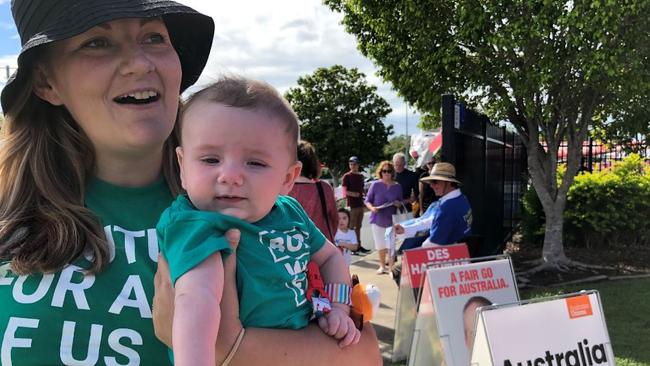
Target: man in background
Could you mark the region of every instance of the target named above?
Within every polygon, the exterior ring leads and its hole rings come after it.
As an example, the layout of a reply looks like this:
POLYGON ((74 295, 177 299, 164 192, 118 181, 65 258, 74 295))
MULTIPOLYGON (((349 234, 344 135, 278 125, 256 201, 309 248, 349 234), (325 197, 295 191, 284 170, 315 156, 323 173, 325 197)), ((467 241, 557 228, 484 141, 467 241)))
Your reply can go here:
POLYGON ((393 155, 393 164, 396 172, 395 179, 400 185, 402 189, 404 203, 407 210, 410 212, 412 211, 412 203, 418 201, 419 191, 419 175, 416 173, 406 168, 406 154, 399 152, 393 155))
POLYGON ((364 214, 364 207, 365 207, 363 198, 364 188, 364 177, 359 171, 359 159, 355 156, 349 157, 349 165, 350 171, 344 174, 342 180, 342 186, 347 205, 350 209, 350 228, 353 228, 357 236, 358 250, 354 252, 355 254, 368 252, 370 251, 362 246, 360 232, 364 214))

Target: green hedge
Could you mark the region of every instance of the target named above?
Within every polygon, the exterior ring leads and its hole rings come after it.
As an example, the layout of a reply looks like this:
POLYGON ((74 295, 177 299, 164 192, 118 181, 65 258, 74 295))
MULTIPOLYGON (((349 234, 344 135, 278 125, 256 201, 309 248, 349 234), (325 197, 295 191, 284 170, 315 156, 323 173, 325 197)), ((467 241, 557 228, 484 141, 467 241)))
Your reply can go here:
MULTIPOLYGON (((577 176, 569 191, 567 205, 564 215, 564 233, 565 245, 595 248, 605 246, 650 245, 650 169, 638 155, 632 154, 624 160, 615 164, 612 168, 595 173, 583 172, 577 176)), ((523 239, 525 243, 541 245, 544 233, 544 216, 542 207, 532 186, 524 195, 522 226, 523 239)))

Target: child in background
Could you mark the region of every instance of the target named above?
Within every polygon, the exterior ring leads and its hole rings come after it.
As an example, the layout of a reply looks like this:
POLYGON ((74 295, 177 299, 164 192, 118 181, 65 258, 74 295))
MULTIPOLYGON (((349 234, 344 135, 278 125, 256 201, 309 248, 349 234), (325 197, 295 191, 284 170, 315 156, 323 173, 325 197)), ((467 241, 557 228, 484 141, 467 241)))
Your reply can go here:
POLYGON ((345 260, 349 268, 351 262, 351 258, 352 252, 358 250, 359 247, 355 231, 349 229, 350 218, 350 213, 346 208, 337 209, 339 218, 337 231, 334 239, 335 243, 342 251, 345 260))
POLYGON ((220 320, 219 304, 223 287, 224 269, 220 253, 229 247, 223 233, 232 228, 240 229, 241 237, 236 254, 240 318, 244 327, 281 328, 298 329, 307 326, 313 309, 306 298, 306 267, 310 259, 318 265, 332 302, 331 311, 317 320, 323 331, 339 340, 340 347, 357 343, 360 335, 350 317, 350 275, 340 251, 317 229, 297 201, 287 196, 300 172, 301 166, 296 156, 299 127, 297 117, 287 102, 269 85, 262 82, 233 77, 224 78, 191 96, 183 108, 180 119, 181 145, 176 150, 181 172, 182 185, 187 193, 180 195, 162 215, 157 228, 162 252, 169 263, 172 282, 176 289, 172 339, 176 365, 214 365, 214 347, 220 320))

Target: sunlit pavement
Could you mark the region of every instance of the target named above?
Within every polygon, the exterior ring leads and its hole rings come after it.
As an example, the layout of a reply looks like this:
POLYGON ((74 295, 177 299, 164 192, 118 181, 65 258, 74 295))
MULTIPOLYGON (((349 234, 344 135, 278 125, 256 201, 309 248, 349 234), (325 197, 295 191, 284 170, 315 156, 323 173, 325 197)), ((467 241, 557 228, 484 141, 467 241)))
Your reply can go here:
POLYGON ((362 283, 372 283, 379 287, 381 294, 381 303, 379 311, 374 317, 372 322, 378 336, 380 349, 384 360, 384 365, 391 365, 390 361, 392 350, 394 331, 394 323, 398 289, 395 283, 388 274, 377 275, 375 272, 379 266, 378 256, 374 248, 370 227, 368 220, 369 213, 365 213, 361 234, 361 242, 364 247, 373 251, 365 255, 353 255, 350 273, 358 275, 362 283))

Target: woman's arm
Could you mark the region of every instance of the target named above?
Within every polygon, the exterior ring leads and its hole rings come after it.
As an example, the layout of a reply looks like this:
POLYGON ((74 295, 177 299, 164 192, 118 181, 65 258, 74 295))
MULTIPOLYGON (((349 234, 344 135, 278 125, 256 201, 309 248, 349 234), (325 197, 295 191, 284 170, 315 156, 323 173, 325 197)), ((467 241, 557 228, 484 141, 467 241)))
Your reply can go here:
POLYGON ((374 206, 375 190, 375 186, 378 182, 374 182, 370 187, 366 196, 364 203, 368 209, 372 212, 376 212, 379 210, 374 206))
POLYGON ((317 325, 312 323, 306 328, 298 330, 248 328, 240 346, 230 364, 236 366, 279 364, 286 366, 293 365, 325 366, 340 365, 382 365, 382 360, 378 345, 378 341, 373 327, 368 323, 364 324, 359 343, 342 349, 337 345, 337 340, 329 336, 319 329, 317 325))
MULTIPOLYGON (((327 204, 327 212, 330 229, 333 236, 336 233, 338 225, 338 218, 337 205, 335 196, 334 191, 331 185, 324 181, 324 187, 328 187, 324 191, 327 204)), ((335 238, 328 238, 333 241, 335 238)))

